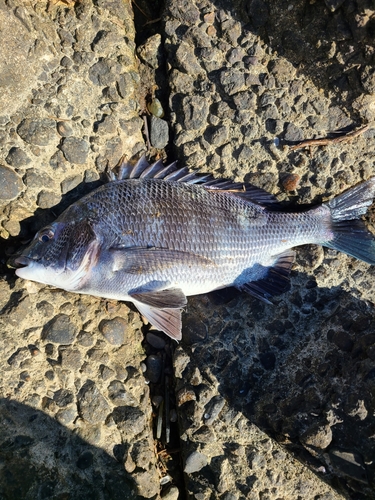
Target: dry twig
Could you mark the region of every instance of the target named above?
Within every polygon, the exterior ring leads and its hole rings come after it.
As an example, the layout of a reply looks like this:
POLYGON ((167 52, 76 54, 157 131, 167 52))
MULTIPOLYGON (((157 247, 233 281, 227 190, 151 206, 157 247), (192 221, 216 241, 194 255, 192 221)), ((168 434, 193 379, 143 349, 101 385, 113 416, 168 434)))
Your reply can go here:
POLYGON ((368 125, 360 128, 343 135, 337 137, 331 138, 327 138, 313 139, 305 140, 295 145, 290 147, 291 150, 295 150, 303 148, 311 147, 316 146, 322 146, 349 141, 357 137, 367 131, 371 127, 368 125))

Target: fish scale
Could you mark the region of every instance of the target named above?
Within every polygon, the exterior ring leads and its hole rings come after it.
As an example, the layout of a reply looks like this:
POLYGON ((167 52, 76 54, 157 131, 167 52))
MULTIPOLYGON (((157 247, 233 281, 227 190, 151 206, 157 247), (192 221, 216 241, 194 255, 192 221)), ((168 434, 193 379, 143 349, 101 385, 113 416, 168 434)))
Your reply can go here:
POLYGON ((100 187, 71 206, 52 224, 38 232, 33 241, 15 260, 18 276, 60 287, 66 290, 113 299, 132 301, 144 316, 155 326, 177 340, 181 337, 181 310, 186 304, 186 297, 233 285, 266 302, 287 288, 295 254, 292 247, 308 243, 316 243, 340 250, 371 264, 375 263, 375 239, 358 218, 367 211, 375 192, 375 177, 320 206, 298 211, 282 209, 273 196, 253 186, 187 172, 186 168, 178 169, 175 164, 165 167, 159 161, 151 166, 142 158, 135 166, 123 164, 120 169, 120 177, 110 173, 111 182, 100 187))

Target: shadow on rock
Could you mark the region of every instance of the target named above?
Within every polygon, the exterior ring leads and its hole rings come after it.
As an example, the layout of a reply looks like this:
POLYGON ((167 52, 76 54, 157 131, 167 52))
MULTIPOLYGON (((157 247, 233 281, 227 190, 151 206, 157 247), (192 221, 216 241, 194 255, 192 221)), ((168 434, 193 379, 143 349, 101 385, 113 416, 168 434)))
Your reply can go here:
MULTIPOLYGON (((339 287, 319 288, 311 275, 292 272, 292 291, 274 300, 275 305, 271 306, 245 295, 231 296, 230 289, 220 296, 215 292, 204 298, 191 299, 184 323, 180 378, 177 385, 192 384, 197 404, 207 400, 207 392, 215 379, 219 382, 218 393, 209 403, 201 403, 201 424, 197 423, 197 408, 190 417, 187 406, 183 413, 181 435, 195 422, 194 436, 203 435, 223 409, 228 413, 228 407, 240 412, 269 436, 281 443, 297 458, 311 468, 323 481, 327 481, 339 491, 356 499, 375 498, 375 481, 373 436, 375 428, 375 335, 373 329, 375 312, 372 304, 359 300, 339 287), (201 373, 202 382, 197 383, 197 370, 201 373)), ((365 274, 357 271, 360 282, 373 280, 375 270, 371 268, 365 274)), ((179 358, 178 354, 175 363, 178 371, 179 358)))
POLYGON ((86 499, 125 499, 138 498, 133 482, 120 463, 101 449, 91 445, 42 412, 17 402, 1 398, 0 405, 1 430, 0 437, 0 460, 2 464, 0 474, 0 495, 3 500, 15 500, 53 498, 86 499))
MULTIPOLYGON (((328 0, 317 2, 308 2, 301 0, 288 4, 266 0, 239 0, 232 2, 216 0, 218 9, 229 9, 233 17, 242 23, 241 33, 249 31, 257 35, 281 57, 291 62, 300 74, 304 74, 310 78, 318 88, 327 92, 334 91, 336 103, 344 106, 349 112, 353 112, 352 103, 362 94, 373 94, 375 90, 375 80, 372 68, 374 64, 374 44, 375 22, 373 3, 368 0, 347 1, 328 0)), ((272 82, 264 82, 268 85, 274 86, 276 81, 290 76, 290 70, 280 59, 271 63, 272 67, 268 68, 272 82)), ((235 29, 228 22, 224 22, 224 36, 235 37, 235 29)), ((332 120, 331 127, 335 125, 332 120)))

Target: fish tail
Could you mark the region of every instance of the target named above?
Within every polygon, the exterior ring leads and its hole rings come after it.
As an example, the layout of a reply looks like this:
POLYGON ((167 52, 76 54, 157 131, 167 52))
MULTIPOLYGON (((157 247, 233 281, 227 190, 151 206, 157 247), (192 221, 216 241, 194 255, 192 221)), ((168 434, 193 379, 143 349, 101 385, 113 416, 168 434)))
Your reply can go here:
POLYGON ((375 195, 375 176, 367 181, 353 188, 324 204, 331 212, 331 229, 333 232, 333 238, 329 241, 324 243, 325 246, 338 250, 370 264, 375 264, 375 236, 368 231, 364 223, 360 220, 360 216, 366 213, 369 207, 372 203, 375 195))

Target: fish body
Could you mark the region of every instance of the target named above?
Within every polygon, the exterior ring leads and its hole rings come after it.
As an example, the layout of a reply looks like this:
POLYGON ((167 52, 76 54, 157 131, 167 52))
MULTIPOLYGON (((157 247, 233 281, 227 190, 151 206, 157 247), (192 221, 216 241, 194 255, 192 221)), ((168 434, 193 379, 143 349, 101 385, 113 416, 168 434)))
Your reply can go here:
POLYGON ((181 310, 186 304, 186 297, 203 293, 233 285, 265 301, 285 290, 295 255, 292 247, 309 243, 316 243, 338 249, 375 265, 375 239, 358 219, 372 202, 375 192, 375 177, 326 203, 303 211, 283 211, 273 196, 253 186, 190 173, 186 168, 177 169, 175 164, 166 167, 160 162, 150 165, 142 158, 135 166, 123 164, 118 177, 111 174, 111 182, 100 187, 69 207, 55 222, 39 231, 31 243, 16 260, 18 276, 72 291, 111 299, 131 301, 151 323, 175 339, 181 339, 181 310))

